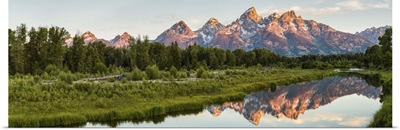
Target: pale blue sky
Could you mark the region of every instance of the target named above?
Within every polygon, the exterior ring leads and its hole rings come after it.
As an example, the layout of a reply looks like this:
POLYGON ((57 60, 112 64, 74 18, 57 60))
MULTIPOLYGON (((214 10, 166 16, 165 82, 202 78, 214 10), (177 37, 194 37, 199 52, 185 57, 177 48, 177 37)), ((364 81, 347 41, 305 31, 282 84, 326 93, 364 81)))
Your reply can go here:
POLYGON ((134 36, 140 35, 149 35, 150 39, 154 39, 165 30, 169 28, 175 23, 181 20, 185 21, 192 30, 196 30, 202 26, 208 19, 212 17, 216 18, 225 25, 229 24, 240 16, 246 10, 251 7, 255 7, 260 16, 266 17, 276 11, 280 14, 290 10, 295 10, 297 15, 301 15, 305 19, 312 19, 318 22, 325 23, 338 30, 353 33, 374 26, 392 25, 392 0, 284 0, 282 1, 272 0, 181 0, 9 0, 9 28, 14 29, 23 22, 29 27, 48 26, 56 25, 55 26, 65 27, 71 34, 81 33, 89 30, 95 34, 98 38, 112 39, 117 35, 127 32, 134 36))

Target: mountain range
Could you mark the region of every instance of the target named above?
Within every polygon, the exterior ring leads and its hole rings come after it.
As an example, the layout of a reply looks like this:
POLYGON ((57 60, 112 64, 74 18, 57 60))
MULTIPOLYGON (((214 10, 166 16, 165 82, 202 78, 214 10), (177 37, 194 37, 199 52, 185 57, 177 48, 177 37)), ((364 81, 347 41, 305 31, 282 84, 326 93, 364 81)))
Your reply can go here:
MULTIPOLYGON (((110 46, 118 48, 125 47, 127 47, 130 43, 130 41, 133 37, 129 34, 126 32, 120 35, 118 35, 113 39, 109 40, 101 39, 97 38, 92 32, 88 31, 84 33, 79 37, 82 37, 84 39, 85 45, 90 43, 93 42, 103 42, 106 46, 110 46)), ((73 45, 73 37, 67 37, 65 40, 65 44, 69 47, 73 45)))
POLYGON ((219 23, 217 19, 213 18, 207 21, 203 27, 193 32, 184 21, 180 21, 159 35, 154 41, 169 44, 174 41, 178 42, 180 47, 184 48, 195 43, 204 46, 208 46, 234 50, 240 48, 247 50, 251 50, 257 48, 265 48, 282 55, 293 55, 316 54, 334 54, 356 52, 364 52, 366 48, 375 44, 364 37, 339 31, 333 28, 328 25, 311 20, 306 20, 299 16, 298 17, 294 11, 289 11, 282 14, 274 13, 266 17, 259 16, 255 8, 253 6, 247 10, 237 19, 230 24, 225 26, 219 23))
POLYGON ((386 28, 387 29, 392 27, 388 25, 380 27, 377 28, 375 27, 365 29, 365 30, 360 32, 356 32, 355 35, 361 36, 368 39, 369 40, 374 43, 377 44, 379 43, 378 38, 378 37, 382 36, 385 32, 386 28))
MULTIPOLYGON (((325 24, 317 22, 313 20, 308 20, 296 15, 295 11, 288 11, 282 14, 274 13, 266 17, 259 16, 255 8, 252 7, 247 10, 238 18, 229 25, 223 25, 215 18, 211 18, 200 28, 194 31, 183 21, 179 21, 163 32, 153 42, 160 42, 170 46, 172 42, 177 42, 179 47, 183 49, 195 44, 206 47, 214 47, 233 50, 241 48, 247 51, 257 48, 265 48, 279 54, 287 56, 296 56, 310 54, 334 54, 364 52, 370 46, 377 44, 377 38, 383 34, 385 29, 391 26, 369 28, 361 32, 354 34, 339 31, 325 24)), ((119 47, 127 47, 132 36, 125 32, 121 35, 117 35, 114 39, 108 40, 97 38, 92 32, 88 31, 81 35, 84 39, 86 43, 97 41, 101 41, 108 46, 119 47)), ((72 37, 68 37, 66 40, 67 47, 72 45, 72 37)))

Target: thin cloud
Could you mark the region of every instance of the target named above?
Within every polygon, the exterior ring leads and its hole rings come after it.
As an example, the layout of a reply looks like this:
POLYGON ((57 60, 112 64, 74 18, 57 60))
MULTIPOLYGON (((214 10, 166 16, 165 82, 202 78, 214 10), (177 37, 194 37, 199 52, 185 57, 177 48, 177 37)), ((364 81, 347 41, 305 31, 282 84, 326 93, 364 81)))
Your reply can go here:
POLYGON ((343 114, 326 113, 320 113, 320 114, 309 116, 311 115, 300 115, 303 117, 299 117, 297 120, 289 119, 281 119, 277 120, 278 122, 282 122, 280 121, 296 124, 302 124, 306 122, 310 122, 327 121, 343 121, 343 114))
MULTIPOLYGON (((336 3, 335 6, 318 8, 312 7, 308 7, 294 6, 277 10, 274 10, 274 12, 283 13, 287 11, 293 10, 301 14, 321 15, 328 15, 344 13, 350 11, 357 11, 371 9, 391 9, 391 2, 387 0, 383 2, 379 3, 363 3, 362 1, 358 0, 350 0, 348 1, 344 1, 336 3)), ((320 0, 316 0, 316 2, 318 1, 320 0)))
POLYGON ((375 8, 388 9, 390 9, 391 5, 392 4, 388 1, 387 0, 382 3, 371 3, 365 4, 359 0, 348 0, 350 1, 345 1, 336 3, 335 5, 341 7, 345 8, 349 10, 363 10, 375 8))
POLYGON ((316 2, 317 4, 325 2, 327 0, 315 0, 315 4, 316 2))
POLYGON ((372 4, 368 4, 368 7, 375 8, 379 8, 390 9, 391 8, 391 4, 388 2, 384 3, 372 4))
POLYGON ((344 7, 345 8, 351 10, 363 10, 365 9, 365 5, 361 2, 358 0, 352 0, 350 1, 345 1, 337 3, 336 2, 336 6, 344 7))
POLYGON ((355 117, 353 118, 349 118, 349 119, 338 122, 339 125, 342 125, 352 127, 361 127, 367 123, 368 123, 369 118, 367 117, 355 117))
POLYGON ((275 12, 283 13, 287 11, 293 10, 297 13, 301 14, 305 14, 320 15, 327 15, 336 14, 341 12, 341 7, 330 7, 318 8, 308 7, 306 8, 298 6, 293 6, 289 8, 285 8, 280 10, 275 10, 275 12))

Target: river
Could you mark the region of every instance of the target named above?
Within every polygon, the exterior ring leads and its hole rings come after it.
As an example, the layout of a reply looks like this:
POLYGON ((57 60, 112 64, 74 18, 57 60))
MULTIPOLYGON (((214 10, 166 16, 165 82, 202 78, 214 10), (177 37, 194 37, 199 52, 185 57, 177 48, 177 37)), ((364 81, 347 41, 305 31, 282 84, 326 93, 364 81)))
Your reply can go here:
POLYGON ((210 105, 202 110, 176 113, 159 117, 153 117, 148 119, 131 121, 95 122, 89 122, 82 127, 364 127, 368 125, 374 113, 380 108, 381 104, 379 100, 382 93, 382 86, 373 86, 370 80, 364 80, 363 78, 355 76, 336 76, 308 82, 304 82, 286 86, 279 86, 271 90, 265 91, 261 91, 249 94, 242 101, 227 101, 223 104, 210 105))

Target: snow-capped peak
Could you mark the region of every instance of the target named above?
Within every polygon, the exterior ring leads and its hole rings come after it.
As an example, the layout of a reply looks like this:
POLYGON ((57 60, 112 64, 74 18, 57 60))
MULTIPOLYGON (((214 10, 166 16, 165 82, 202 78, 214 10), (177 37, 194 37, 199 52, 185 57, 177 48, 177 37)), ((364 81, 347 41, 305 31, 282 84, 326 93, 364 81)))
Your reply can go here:
POLYGON ((185 22, 181 20, 182 21, 178 21, 180 22, 174 24, 171 28, 171 29, 184 28, 188 27, 186 23, 185 22))
POLYGON ((215 28, 223 28, 221 27, 222 23, 221 25, 218 20, 214 18, 210 18, 207 22, 203 27, 203 28, 207 26, 209 26, 215 28))
POLYGON ((211 18, 206 22, 215 23, 219 23, 217 19, 215 18, 211 18))
POLYGON ((210 18, 203 26, 203 27, 198 30, 200 30, 212 28, 216 28, 217 30, 221 28, 224 28, 224 25, 220 24, 217 19, 213 18, 210 18))
POLYGON ((279 17, 281 16, 276 12, 275 12, 267 17, 270 19, 280 18, 279 17))
POLYGON ((240 19, 244 20, 244 19, 248 18, 256 22, 259 22, 262 18, 263 17, 259 16, 255 8, 253 7, 252 7, 247 10, 241 15, 240 19))
POLYGON ((297 18, 297 17, 294 10, 290 10, 292 11, 288 11, 282 14, 280 18, 285 19, 285 20, 290 19, 297 18))
POLYGON ((256 9, 253 7, 251 7, 243 13, 237 21, 241 27, 240 32, 241 39, 242 38, 248 38, 256 34, 257 29, 260 27, 262 27, 266 26, 261 23, 262 17, 258 15, 256 9))
POLYGON ((219 30, 223 28, 225 28, 225 26, 218 22, 218 20, 214 18, 210 18, 203 26, 203 27, 196 31, 195 32, 201 37, 203 41, 203 45, 205 45, 211 42, 211 41, 214 37, 215 33, 219 30))
POLYGON ((175 33, 185 35, 190 35, 190 36, 194 35, 193 31, 190 29, 184 21, 180 21, 180 22, 174 24, 170 29, 171 30, 175 31, 175 33))

